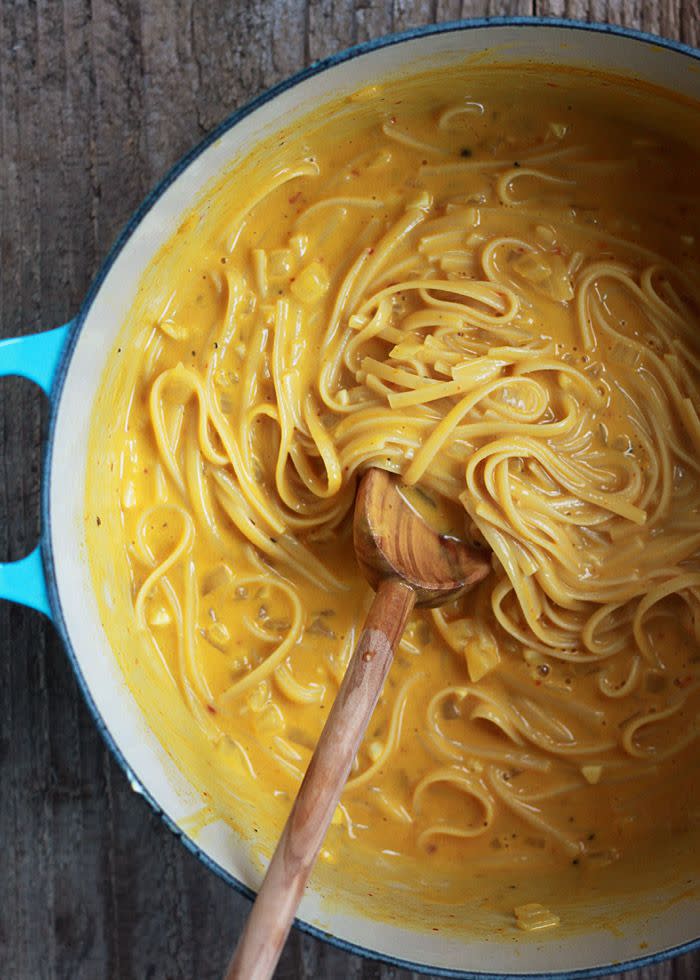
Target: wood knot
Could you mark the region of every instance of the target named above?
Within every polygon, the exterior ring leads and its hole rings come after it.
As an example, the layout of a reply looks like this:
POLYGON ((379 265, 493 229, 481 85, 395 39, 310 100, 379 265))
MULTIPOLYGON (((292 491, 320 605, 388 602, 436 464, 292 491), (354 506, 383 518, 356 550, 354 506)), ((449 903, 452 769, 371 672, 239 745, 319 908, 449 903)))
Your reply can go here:
POLYGON ((364 631, 361 637, 359 647, 363 663, 368 664, 379 654, 390 659, 392 655, 392 648, 386 635, 382 630, 370 628, 364 631))

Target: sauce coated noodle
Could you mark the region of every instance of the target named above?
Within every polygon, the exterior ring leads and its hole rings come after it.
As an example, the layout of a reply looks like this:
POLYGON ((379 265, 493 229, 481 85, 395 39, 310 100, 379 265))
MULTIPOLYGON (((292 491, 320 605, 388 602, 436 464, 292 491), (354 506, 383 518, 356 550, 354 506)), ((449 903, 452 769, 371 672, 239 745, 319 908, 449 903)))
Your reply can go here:
POLYGON ((248 166, 254 180, 226 177, 150 268, 123 347, 132 380, 104 434, 119 461, 119 540, 92 529, 93 547, 125 549, 132 578, 132 612, 144 652, 159 655, 209 743, 236 745, 248 795, 293 797, 332 701, 370 596, 352 561, 349 527, 357 476, 369 465, 400 473, 429 510, 436 499, 494 551, 493 574, 475 593, 438 611, 415 612, 330 832, 325 855, 353 846, 443 867, 536 868, 615 862, 655 835, 683 830, 697 810, 700 603, 700 299, 698 150, 664 134, 664 101, 620 88, 616 100, 600 84, 571 75, 563 88, 539 76, 464 74, 457 83, 409 84, 344 103, 325 119, 273 142, 248 166))

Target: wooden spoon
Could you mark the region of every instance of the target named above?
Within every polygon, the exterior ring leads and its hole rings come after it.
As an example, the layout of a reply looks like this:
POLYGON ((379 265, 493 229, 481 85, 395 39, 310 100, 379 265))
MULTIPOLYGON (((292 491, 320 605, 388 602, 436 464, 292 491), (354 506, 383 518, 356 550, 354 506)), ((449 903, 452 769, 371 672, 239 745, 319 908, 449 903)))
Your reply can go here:
POLYGON ((376 593, 363 630, 323 730, 259 892, 224 980, 268 980, 273 974, 303 892, 378 699, 394 653, 414 605, 438 606, 482 580, 491 569, 488 553, 432 530, 399 493, 395 479, 384 470, 370 469, 360 481, 354 512, 354 546, 358 564, 376 593))

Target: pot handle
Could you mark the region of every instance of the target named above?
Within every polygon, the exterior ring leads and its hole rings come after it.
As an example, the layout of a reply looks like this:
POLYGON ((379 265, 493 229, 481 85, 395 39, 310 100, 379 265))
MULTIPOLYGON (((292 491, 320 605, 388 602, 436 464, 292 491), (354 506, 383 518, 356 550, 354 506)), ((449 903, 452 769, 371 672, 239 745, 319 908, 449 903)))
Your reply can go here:
MULTIPOLYGON (((75 321, 71 321, 63 326, 44 332, 0 341, 0 377, 15 375, 24 377, 39 385, 50 399, 55 375, 75 321)), ((35 609, 52 618, 39 544, 27 556, 14 562, 0 563, 0 599, 7 599, 35 609)))

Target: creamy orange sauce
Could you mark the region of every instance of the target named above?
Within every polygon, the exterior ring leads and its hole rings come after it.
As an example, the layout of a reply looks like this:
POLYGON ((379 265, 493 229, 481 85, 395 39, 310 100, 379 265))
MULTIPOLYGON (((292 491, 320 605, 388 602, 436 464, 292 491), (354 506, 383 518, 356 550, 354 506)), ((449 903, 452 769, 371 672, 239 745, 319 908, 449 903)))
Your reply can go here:
POLYGON ((585 74, 470 70, 359 93, 259 147, 211 189, 147 271, 96 408, 91 453, 97 464, 86 502, 88 538, 98 593, 109 589, 104 624, 146 718, 179 764, 206 788, 208 804, 230 822, 273 840, 288 810, 335 695, 371 595, 353 560, 350 516, 356 475, 367 465, 383 465, 407 477, 428 437, 477 383, 509 378, 459 420, 478 429, 451 432, 408 494, 412 505, 441 531, 487 538, 527 511, 533 523, 511 535, 523 591, 539 608, 531 624, 511 593, 504 593, 505 625, 493 589, 508 581, 505 557, 494 557, 494 575, 437 619, 427 610, 414 613, 325 845, 325 864, 429 889, 449 903, 476 893, 497 909, 590 887, 699 826, 698 729, 700 558, 678 542, 700 532, 700 475, 673 447, 695 453, 698 348, 673 317, 699 328, 698 147, 689 143, 698 110, 644 89, 585 74), (587 648, 582 632, 597 599, 553 605, 536 569, 545 553, 560 596, 569 580, 592 594, 648 579, 649 587, 610 612, 587 648), (470 459, 496 439, 539 439, 553 454, 551 465, 515 446, 508 467, 473 474, 480 509, 464 475, 470 459), (328 336, 349 269, 359 257, 368 269, 398 224, 415 211, 416 219, 328 336), (362 342, 327 383, 339 408, 323 403, 321 371, 371 323, 386 289, 387 326, 362 342), (455 380, 481 357, 487 374, 414 409, 395 395, 455 380), (616 501, 614 511, 556 483, 553 467, 569 455, 596 494, 616 501), (431 359, 425 338, 451 319, 457 303, 468 305, 472 321, 431 359), (643 646, 636 646, 630 619, 645 594, 666 578, 679 582, 642 622, 643 646), (654 365, 619 336, 648 345, 679 381, 676 402, 654 377, 654 365), (507 425, 543 426, 565 420, 573 404, 580 424, 552 441, 507 425), (645 435, 644 382, 658 403, 661 437, 645 435), (670 271, 652 272, 663 309, 640 295, 642 277, 660 258, 670 271), (340 454, 338 486, 332 491, 323 438, 340 454), (665 511, 661 476, 649 493, 655 466, 673 470, 665 511), (514 381, 526 356, 541 356, 530 382, 514 381), (422 279, 444 282, 419 294, 393 285, 422 279), (582 284, 596 262, 622 271, 582 284), (656 712, 660 718, 627 737, 633 719, 656 712), (419 340, 424 350, 390 358, 394 347, 419 340), (456 284, 486 284, 472 297, 452 292, 456 284), (205 410, 193 377, 209 392, 217 410, 205 410), (286 644, 277 668, 264 675, 264 664, 286 644), (429 311, 423 327, 408 328, 406 319, 429 311), (555 876, 546 889, 531 883, 544 871, 555 876))

